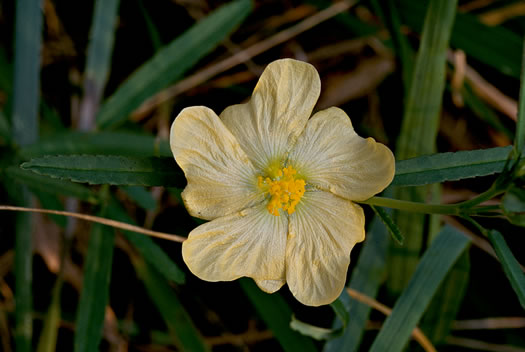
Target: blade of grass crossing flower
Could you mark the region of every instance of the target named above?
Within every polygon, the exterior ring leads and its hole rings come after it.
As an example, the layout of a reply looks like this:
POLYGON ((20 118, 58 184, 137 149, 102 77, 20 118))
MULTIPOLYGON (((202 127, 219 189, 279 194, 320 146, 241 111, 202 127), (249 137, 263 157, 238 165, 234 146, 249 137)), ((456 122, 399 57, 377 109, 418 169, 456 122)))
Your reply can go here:
POLYGON ((41 175, 46 175, 51 177, 92 184, 129 185, 156 186, 167 186, 182 187, 185 183, 185 179, 173 158, 145 158, 114 156, 72 155, 70 156, 48 156, 34 159, 21 165, 23 169, 29 170, 41 175))
POLYGON ((90 36, 84 80, 84 96, 80 110, 79 128, 82 130, 93 130, 95 123, 94 118, 100 102, 109 73, 113 48, 119 0, 96 0, 95 5, 93 19, 90 36))
POLYGON ((451 326, 456 317, 468 286, 470 267, 469 251, 465 251, 454 265, 434 297, 433 297, 429 307, 425 313, 419 326, 434 345, 444 343, 449 334, 451 326))
POLYGON ((330 304, 331 307, 334 311, 340 322, 339 326, 335 328, 331 329, 319 327, 311 324, 306 323, 297 319, 293 316, 289 326, 294 330, 297 331, 306 336, 309 336, 315 339, 320 340, 328 340, 336 338, 342 335, 348 324, 349 320, 349 314, 342 300, 338 299, 330 304))
POLYGON ((198 22, 187 31, 174 40, 143 65, 125 82, 118 89, 102 106, 97 117, 97 123, 101 130, 117 126, 126 120, 128 115, 146 99, 180 77, 208 53, 236 27, 240 24, 251 11, 252 5, 251 0, 238 0, 227 4, 216 10, 212 14, 198 22))
MULTIPOLYGON (((21 0, 16 2, 14 71, 13 86, 12 115, 11 119, 12 137, 13 142, 20 146, 26 145, 36 142, 38 135, 38 121, 39 79, 42 20, 41 2, 37 0, 21 0)), ((17 352, 32 351, 32 218, 29 214, 16 214, 15 262, 15 299, 16 303, 15 318, 15 342, 17 352)), ((31 200, 27 190, 23 187, 16 187, 20 189, 18 197, 22 198, 18 204, 22 206, 30 205, 31 200)))
POLYGON ((516 158, 522 150, 525 143, 525 44, 523 44, 522 59, 521 80, 521 84, 519 98, 519 102, 516 131, 514 146, 514 154, 516 158))
POLYGON ((308 337, 304 336, 290 328, 290 322, 292 318, 292 311, 284 299, 278 293, 268 294, 261 291, 251 279, 243 278, 239 282, 243 290, 252 303, 258 314, 273 333, 285 352, 303 352, 316 351, 316 347, 308 337))
MULTIPOLYGON (((76 320, 76 325, 74 343, 74 352, 80 352, 97 351, 101 340, 106 306, 108 302, 114 244, 115 234, 114 229, 100 224, 93 224, 90 236, 88 248, 84 268, 84 276, 82 290, 80 297, 76 320)), ((106 206, 104 205, 98 215, 103 217, 106 216, 106 206)), ((107 192, 107 186, 102 188, 102 192, 107 192)))
MULTIPOLYGON (((127 231, 123 231, 126 238, 144 258, 147 262, 167 279, 176 283, 181 284, 185 283, 185 273, 170 258, 159 245, 158 245, 149 237, 127 231)), ((111 219, 134 225, 136 225, 135 221, 129 216, 116 199, 112 198, 110 202, 110 205, 107 210, 107 217, 111 219)))
MULTIPOLYGON (((358 291, 370 297, 376 297, 382 282, 386 273, 386 257, 388 246, 388 231, 377 215, 372 222, 371 226, 367 234, 367 239, 364 243, 360 256, 354 269, 353 269, 349 287, 358 291)), ((337 352, 341 351, 354 352, 358 350, 362 337, 364 334, 371 308, 349 297, 346 291, 343 291, 338 300, 342 302, 350 316, 347 328, 345 330, 343 336, 337 338, 329 341, 324 345, 323 352, 337 352)), ((336 321, 335 327, 339 326, 340 322, 336 321)))
POLYGON ((387 318, 373 344, 370 351, 375 352, 382 351, 401 352, 409 340, 414 328, 420 319, 443 280, 462 254, 469 246, 470 240, 461 233, 450 226, 445 226, 432 243, 431 247, 427 250, 405 289, 393 308, 392 314, 387 318))
MULTIPOLYGON (((448 1, 432 0, 428 4, 420 46, 417 55, 403 118, 396 154, 397 158, 404 159, 435 152, 435 144, 438 128, 442 99, 445 83, 446 53, 455 15, 457 1, 448 1)), ((425 216, 417 214, 397 212, 394 218, 400 229, 405 235, 405 243, 403 247, 393 244, 389 258, 391 271, 388 281, 388 288, 391 293, 398 294, 406 285, 408 278, 415 269, 421 249, 425 220, 425 216)), ((428 188, 420 188, 400 189, 396 191, 396 198, 415 201, 425 201, 428 188)))
POLYGON ((163 318, 178 348, 182 351, 193 351, 197 352, 204 351, 210 351, 200 334, 193 324, 189 315, 174 291, 166 281, 162 275, 140 258, 136 257, 132 261, 139 276, 144 284, 147 291, 163 318))
POLYGON ((500 232, 493 230, 488 231, 489 238, 501 263, 504 271, 518 297, 521 306, 525 309, 525 275, 521 269, 519 264, 500 232))
POLYGON ((501 147, 469 151, 465 151, 442 153, 417 157, 396 162, 396 175, 391 185, 398 186, 416 186, 475 177, 491 175, 502 171, 512 147, 501 147))
POLYGON ((74 131, 69 131, 63 134, 56 134, 49 138, 41 140, 34 144, 21 148, 20 152, 21 158, 28 159, 49 155, 80 154, 105 155, 113 155, 143 157, 157 156, 160 157, 172 157, 168 140, 158 140, 154 136, 127 132, 110 132, 104 131, 91 133, 87 133, 74 131))
MULTIPOLYGON (((467 55, 475 58, 481 62, 494 68, 502 73, 516 78, 520 77, 520 70, 522 50, 522 40, 519 35, 508 29, 503 26, 488 26, 480 22, 476 16, 468 13, 458 13, 450 41, 453 47, 463 49, 467 55)), ((424 26, 423 20, 426 7, 430 0, 411 1, 413 0, 396 0, 401 16, 405 24, 418 31, 424 26)), ((450 1, 443 1, 447 3, 450 1)))

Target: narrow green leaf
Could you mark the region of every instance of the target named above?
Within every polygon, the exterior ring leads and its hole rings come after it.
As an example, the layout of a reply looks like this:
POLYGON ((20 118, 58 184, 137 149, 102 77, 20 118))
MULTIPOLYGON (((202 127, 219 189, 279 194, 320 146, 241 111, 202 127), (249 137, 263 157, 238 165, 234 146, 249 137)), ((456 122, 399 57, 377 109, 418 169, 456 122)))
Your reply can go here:
MULTIPOLYGON (((15 256, 15 296, 16 302, 15 319, 16 324, 14 334, 16 350, 26 352, 32 351, 32 343, 33 325, 32 318, 33 314, 32 307, 32 265, 33 261, 32 240, 32 218, 31 214, 25 213, 16 213, 16 227, 15 256)), ((23 187, 16 187, 17 197, 23 199, 16 202, 22 206, 30 206, 30 196, 28 191, 23 187)))
MULTIPOLYGON (((104 321, 105 309, 108 301, 114 242, 114 229, 100 224, 93 224, 89 242, 87 256, 84 268, 84 276, 83 283, 76 320, 76 330, 74 342, 74 352, 80 352, 97 351, 101 340, 104 321)), ((106 213, 104 209, 98 215, 104 217, 106 213)))
POLYGON ((392 236, 392 237, 399 245, 403 245, 404 239, 404 237, 399 228, 395 223, 393 219, 390 216, 383 208, 375 206, 371 206, 371 207, 377 216, 378 215, 381 220, 385 225, 389 231, 392 236))
POLYGON ((465 251, 455 264, 441 285, 436 294, 432 299, 428 309, 427 309, 419 326, 433 344, 441 344, 446 343, 446 339, 449 335, 450 329, 454 320, 456 320, 457 314, 466 293, 469 281, 470 263, 469 252, 465 251))
POLYGON ((143 187, 139 186, 124 186, 120 188, 134 201, 142 208, 148 210, 154 210, 157 206, 157 202, 149 191, 143 187))
POLYGON ((448 181, 491 175, 502 171, 512 147, 501 147, 477 150, 442 153, 417 157, 396 162, 396 172, 395 177, 391 185, 398 186, 412 186, 423 185, 448 181))
POLYGON ((513 186, 506 193, 503 198, 502 207, 506 216, 511 223, 520 226, 525 227, 525 189, 513 186))
POLYGON ((304 335, 309 336, 317 340, 328 340, 336 338, 342 335, 348 324, 349 320, 349 314, 344 304, 341 300, 338 299, 333 302, 330 305, 336 314, 336 316, 340 319, 341 325, 340 327, 331 329, 325 328, 320 327, 306 323, 297 319, 292 314, 292 319, 290 323, 290 327, 294 330, 299 332, 304 335))
POLYGON ((21 148, 20 152, 21 158, 28 159, 49 155, 82 154, 105 155, 113 155, 143 157, 159 156, 166 157, 172 156, 168 141, 162 140, 157 140, 154 136, 125 132, 102 132, 88 133, 73 131, 69 131, 59 135, 56 134, 49 138, 41 140, 34 144, 21 148))
POLYGON ((75 182, 82 182, 92 184, 129 185, 180 187, 186 183, 184 177, 173 158, 145 158, 114 156, 72 155, 70 156, 48 156, 34 159, 21 165, 23 169, 30 170, 38 174, 63 179, 68 179, 75 182))
MULTIPOLYGON (((478 18, 474 15, 466 13, 458 13, 450 41, 452 46, 464 50, 467 55, 498 70, 502 73, 516 78, 520 78, 520 70, 522 50, 522 38, 504 26, 488 26, 480 22, 478 18)), ((403 22, 418 31, 423 27, 425 10, 430 0, 421 0, 417 1, 407 0, 396 0, 403 22)), ((443 1, 445 4, 449 1, 443 1)))
POLYGON ((402 351, 409 340, 412 332, 447 274, 461 255, 468 247, 470 240, 452 227, 446 226, 437 236, 423 256, 407 287, 393 308, 391 315, 387 318, 373 344, 370 351, 374 352, 383 351, 402 351))
POLYGON ((523 47, 522 50, 522 60, 521 79, 521 83, 519 99, 519 103, 515 138, 514 145, 514 153, 516 157, 519 155, 523 148, 525 143, 525 44, 522 43, 523 47))
POLYGON ((316 351, 316 347, 310 339, 291 329, 290 324, 292 317, 292 311, 286 302, 278 293, 268 294, 261 291, 251 279, 243 278, 238 281, 245 293, 250 300, 259 315, 273 333, 285 352, 301 352, 316 351))
POLYGON ((251 10, 252 4, 250 0, 237 0, 221 7, 205 18, 201 20, 180 36, 169 44, 143 65, 124 82, 121 86, 107 101, 102 107, 97 117, 98 126, 103 129, 111 128, 125 121, 128 115, 146 99, 165 87, 172 82, 179 78, 189 69, 208 53, 236 27, 241 23, 251 10))
POLYGON ((6 175, 12 179, 13 181, 27 186, 30 190, 35 191, 49 193, 54 195, 59 194, 76 198, 93 204, 97 204, 98 200, 95 194, 87 187, 69 181, 50 178, 50 177, 39 175, 31 171, 12 166, 6 169, 6 175))
POLYGON ((59 276, 53 288, 52 300, 45 318, 43 327, 38 344, 37 352, 53 352, 57 350, 57 339, 61 321, 61 312, 60 299, 61 295, 60 293, 63 282, 62 278, 59 276))
POLYGON ((13 139, 18 145, 26 145, 36 142, 38 135, 38 119, 40 68, 40 58, 42 22, 42 12, 40 7, 41 3, 39 0, 21 0, 16 2, 15 50, 12 116, 12 120, 11 118, 13 139))
MULTIPOLYGON (((386 272, 386 259, 388 244, 388 233, 386 228, 379 218, 375 217, 368 232, 360 255, 355 268, 353 269, 349 287, 358 291, 370 297, 376 297, 386 272)), ((354 352, 358 350, 362 337, 365 331, 366 325, 371 309, 369 306, 350 298, 345 290, 338 299, 345 307, 345 311, 349 312, 349 320, 343 336, 329 341, 325 344, 323 352, 337 352, 341 351, 354 352)), ((337 321, 335 327, 339 327, 341 322, 337 321)))
POLYGON ((143 17, 150 37, 153 47, 155 51, 159 50, 163 45, 159 31, 157 29, 153 20, 149 14, 142 0, 138 0, 138 4, 140 9, 140 11, 143 17))
MULTIPOLYGON (((401 130, 397 143, 396 158, 405 159, 421 155, 434 153, 436 149, 436 140, 446 76, 446 55, 456 12, 457 0, 446 1, 436 0, 431 0, 427 6, 421 39, 407 96, 401 130)), ((389 263, 388 290, 394 295, 399 294, 406 285, 409 277, 414 271, 419 260, 422 245, 423 233, 425 229, 425 216, 420 214, 401 212, 397 212, 394 216, 395 221, 401 231, 406 236, 403 247, 392 245, 389 257, 389 263)), ((395 198, 405 200, 424 202, 430 189, 426 187, 396 189, 395 198)))
POLYGON ((525 273, 522 271, 518 262, 511 251, 501 233, 495 230, 489 230, 489 238, 501 263, 504 271, 518 297, 518 298, 523 309, 525 309, 525 273))
MULTIPOLYGON (((144 258, 147 262, 167 279, 176 283, 181 284, 185 283, 185 274, 162 249, 152 238, 139 234, 128 231, 122 231, 127 239, 144 258)), ((107 216, 112 219, 134 225, 137 223, 129 216, 116 199, 112 199, 107 209, 107 216)))
POLYGON ((11 138, 10 132, 10 128, 8 120, 3 111, 3 110, 0 109, 0 137, 4 138, 5 142, 9 142, 11 138))
MULTIPOLYGON (((45 209, 58 210, 63 211, 64 207, 62 203, 57 196, 49 193, 45 193, 39 190, 31 190, 35 197, 40 201, 41 207, 45 209)), ((59 226, 62 228, 66 228, 68 219, 67 217, 51 214, 46 215, 59 226)))
POLYGON ((197 352, 210 350, 194 325, 189 315, 173 290, 162 275, 143 261, 136 258, 133 262, 136 270, 143 282, 147 291, 167 325, 171 335, 181 351, 193 351, 197 352))
POLYGON ((84 80, 84 96, 80 107, 79 130, 92 130, 95 126, 95 118, 109 73, 111 64, 111 57, 114 42, 119 0, 97 0, 95 5, 89 43, 84 80))

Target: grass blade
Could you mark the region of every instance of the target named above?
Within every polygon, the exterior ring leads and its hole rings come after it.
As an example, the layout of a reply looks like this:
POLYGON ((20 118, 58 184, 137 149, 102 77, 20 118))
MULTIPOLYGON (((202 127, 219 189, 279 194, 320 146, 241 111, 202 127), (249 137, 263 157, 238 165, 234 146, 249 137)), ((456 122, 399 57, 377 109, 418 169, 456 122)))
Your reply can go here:
MULTIPOLYGON (((105 311, 109 296, 109 286, 111 273, 114 241, 115 234, 113 229, 103 225, 93 224, 88 249, 85 265, 83 285, 76 320, 76 332, 74 342, 74 352, 88 352, 97 350, 101 340, 104 321, 105 311)), ((98 216, 105 216, 105 209, 102 210, 98 216)))
POLYGON ((403 245, 404 237, 401 231, 397 225, 390 216, 383 208, 375 206, 371 206, 371 207, 375 213, 381 220, 387 228, 392 236, 392 237, 399 245, 403 245))
POLYGON ((29 159, 49 155, 81 154, 104 155, 114 155, 144 157, 157 156, 172 157, 171 149, 167 140, 157 140, 154 136, 125 132, 101 132, 89 133, 70 131, 69 132, 38 141, 37 143, 21 148, 20 155, 25 159, 29 159))
MULTIPOLYGON (((408 91, 400 135, 397 142, 396 157, 400 159, 406 159, 421 155, 435 153, 435 146, 446 76, 446 54, 456 11, 457 0, 451 1, 431 0, 428 4, 421 41, 416 59, 409 91, 408 91)), ((420 214, 396 212, 394 218, 401 231, 405 236, 405 243, 403 247, 393 245, 390 255, 388 289, 393 294, 399 294, 406 284, 408 279, 413 272, 419 260, 418 256, 421 251, 425 220, 425 216, 420 214)), ((420 188, 398 189, 395 193, 395 198, 414 201, 424 201, 429 189, 420 188)))
POLYGON ((130 185, 180 187, 186 183, 184 177, 173 158, 144 158, 113 156, 72 155, 70 156, 50 156, 34 159, 21 165, 23 169, 30 170, 38 174, 50 176, 54 178, 67 179, 76 182, 83 182, 91 184, 130 185))
POLYGON ((62 278, 59 276, 54 286, 51 304, 47 312, 37 348, 37 352, 53 352, 57 350, 57 339, 60 326, 61 317, 60 294, 63 282, 62 278))
POLYGON ((489 230, 489 238, 501 263, 504 271, 518 297, 518 298, 523 309, 525 309, 525 275, 521 269, 518 262, 512 253, 501 233, 495 230, 489 230))
POLYGON ((93 130, 95 123, 94 118, 100 102, 110 69, 115 33, 119 0, 98 0, 95 4, 94 12, 86 65, 84 83, 84 96, 80 110, 79 128, 82 130, 93 130))
MULTIPOLYGON (((522 41, 521 37, 503 26, 494 26, 490 27, 480 22, 476 16, 465 13, 458 13, 454 26, 450 42, 456 48, 460 48, 468 55, 496 69, 502 73, 516 78, 520 77, 520 70, 522 50, 522 41)), ((423 27, 423 20, 426 7, 429 1, 396 0, 404 23, 418 31, 423 27)))
MULTIPOLYGON (((388 244, 388 233, 386 228, 379 218, 375 217, 367 234, 367 238, 365 242, 361 253, 352 274, 349 287, 358 291, 370 297, 376 297, 386 272, 386 259, 388 244)), ((350 298, 345 290, 338 299, 344 304, 350 316, 348 324, 343 336, 327 342, 324 347, 323 352, 337 352, 341 351, 354 352, 358 350, 366 325, 371 309, 370 307, 355 300, 350 298)))
POLYGON ((400 186, 416 186, 475 177, 491 175, 502 171, 506 160, 513 147, 508 146, 487 149, 442 153, 417 157, 396 162, 396 172, 395 177, 391 185, 400 186))
POLYGON ((2 110, 0 110, 0 137, 4 138, 5 142, 10 142, 11 139, 9 122, 8 122, 7 118, 2 110))
POLYGON ((292 318, 292 311, 286 302, 278 293, 268 294, 261 291, 251 279, 244 278, 239 280, 241 286, 245 293, 252 303, 257 312, 262 319, 271 330, 281 345, 284 351, 289 352, 301 352, 316 351, 316 347, 308 337, 304 336, 290 328, 290 322, 292 318))
POLYGON ((114 127, 125 121, 128 115, 146 99, 180 77, 190 68, 209 52, 237 26, 241 23, 251 10, 252 5, 250 0, 237 0, 223 6, 204 19, 201 20, 155 55, 134 73, 120 87, 103 105, 97 117, 97 124, 102 129, 114 127))
POLYGON ((514 144, 514 153, 517 157, 523 149, 525 141, 525 43, 523 46, 522 59, 521 82, 520 93, 519 98, 519 102, 516 131, 515 139, 514 144))
POLYGON ((6 175, 16 182, 26 186, 31 190, 41 192, 50 193, 54 195, 59 194, 72 197, 94 204, 98 204, 98 199, 95 193, 94 193, 87 187, 69 181, 50 178, 50 177, 39 175, 27 170, 21 169, 18 167, 13 166, 6 169, 6 175))
POLYGON ((167 324, 170 334, 174 339, 177 345, 181 351, 193 351, 198 352, 203 351, 210 351, 200 334, 193 324, 189 315, 173 290, 160 273, 139 258, 134 258, 133 262, 135 269, 142 280, 148 293, 167 324))
POLYGON ((380 332, 376 338, 371 348, 371 352, 386 351, 402 351, 410 338, 411 334, 446 275, 470 243, 469 239, 452 227, 446 226, 433 241, 431 246, 425 253, 407 287, 396 303, 391 314, 386 320, 380 332))
MULTIPOLYGON (((127 231, 123 231, 126 238, 144 258, 147 262, 167 279, 176 283, 181 284, 185 283, 185 274, 156 243, 151 238, 135 233, 127 231)), ((107 210, 107 216, 112 219, 134 225, 136 225, 135 221, 127 214, 118 201, 112 198, 110 205, 107 210)))

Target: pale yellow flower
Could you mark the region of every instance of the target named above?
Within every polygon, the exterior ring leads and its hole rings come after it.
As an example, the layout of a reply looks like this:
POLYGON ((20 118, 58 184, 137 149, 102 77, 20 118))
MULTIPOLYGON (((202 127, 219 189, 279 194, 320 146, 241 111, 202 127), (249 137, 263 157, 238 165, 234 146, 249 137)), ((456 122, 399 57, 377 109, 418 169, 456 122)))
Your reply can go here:
POLYGON ((188 183, 182 196, 190 215, 210 221, 194 229, 182 246, 183 259, 193 274, 206 281, 227 281, 250 276, 264 292, 273 293, 286 283, 295 297, 304 304, 315 306, 329 303, 336 299, 344 287, 351 249, 365 237, 363 209, 351 201, 364 201, 384 189, 392 180, 394 173, 394 157, 389 149, 371 138, 363 139, 356 134, 347 115, 340 108, 330 108, 310 116, 320 92, 320 80, 317 71, 309 64, 285 58, 269 64, 260 78, 248 103, 227 107, 219 117, 211 109, 201 106, 185 108, 178 116, 171 127, 170 144, 176 160, 184 172, 188 183))

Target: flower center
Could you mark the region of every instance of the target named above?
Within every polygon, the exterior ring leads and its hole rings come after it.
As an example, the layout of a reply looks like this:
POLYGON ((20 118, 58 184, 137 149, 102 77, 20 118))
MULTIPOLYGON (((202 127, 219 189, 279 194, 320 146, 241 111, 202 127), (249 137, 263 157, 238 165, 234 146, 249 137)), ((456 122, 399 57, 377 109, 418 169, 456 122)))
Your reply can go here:
POLYGON ((267 205, 267 209, 272 215, 279 216, 279 209, 282 209, 291 215, 295 210, 295 208, 304 194, 306 184, 305 180, 297 177, 297 172, 291 165, 284 168, 269 168, 269 174, 271 177, 258 176, 258 187, 266 192, 271 197, 267 205))

